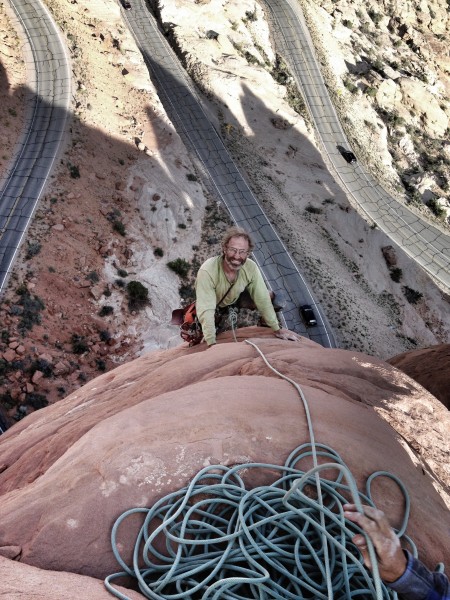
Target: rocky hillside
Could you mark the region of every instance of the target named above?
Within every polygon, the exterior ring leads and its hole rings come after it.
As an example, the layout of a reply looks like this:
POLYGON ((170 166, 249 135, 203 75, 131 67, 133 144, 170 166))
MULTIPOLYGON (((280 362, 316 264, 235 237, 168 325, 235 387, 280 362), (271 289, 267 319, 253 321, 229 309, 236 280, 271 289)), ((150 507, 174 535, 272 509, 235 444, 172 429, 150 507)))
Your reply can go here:
POLYGON ((365 3, 340 0, 333 2, 303 3, 324 69, 334 101, 341 111, 344 127, 358 154, 399 198, 405 197, 407 202, 438 223, 447 224, 450 213, 448 195, 450 187, 450 144, 449 139, 450 100, 450 63, 447 50, 447 40, 450 28, 447 2, 373 2, 365 3))

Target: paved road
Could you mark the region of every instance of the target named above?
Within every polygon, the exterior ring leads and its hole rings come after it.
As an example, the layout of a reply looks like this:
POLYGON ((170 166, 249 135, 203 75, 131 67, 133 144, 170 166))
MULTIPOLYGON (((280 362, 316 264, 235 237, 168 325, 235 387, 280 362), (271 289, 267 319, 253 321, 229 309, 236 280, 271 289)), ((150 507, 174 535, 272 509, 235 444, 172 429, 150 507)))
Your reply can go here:
POLYGON ((60 147, 65 132, 69 106, 71 85, 71 74, 64 44, 60 40, 58 32, 46 8, 37 0, 9 0, 12 6, 29 44, 26 60, 31 79, 28 83, 29 89, 27 105, 26 130, 16 152, 15 163, 5 179, 0 182, 0 293, 4 289, 20 245, 24 241, 27 229, 35 212, 39 199, 60 147))
POLYGON ((320 137, 324 153, 345 187, 365 212, 382 230, 412 258, 441 283, 450 290, 450 235, 422 220, 419 216, 402 204, 391 197, 360 165, 348 165, 335 146, 340 145, 348 147, 345 135, 340 124, 322 77, 313 49, 313 45, 300 8, 295 0, 264 0, 272 18, 277 48, 289 66, 299 88, 303 93, 308 108, 320 137))
POLYGON ((235 221, 252 233, 256 243, 254 254, 272 290, 284 289, 289 300, 283 314, 286 324, 289 328, 309 337, 326 347, 335 347, 336 343, 331 329, 320 307, 316 302, 310 289, 284 245, 274 230, 243 177, 240 173, 202 107, 201 99, 146 6, 144 0, 133 2, 133 9, 123 13, 147 65, 165 109, 187 147, 195 154, 199 168, 235 221), (298 306, 305 303, 315 305, 319 326, 307 329, 301 320, 298 311, 298 306))

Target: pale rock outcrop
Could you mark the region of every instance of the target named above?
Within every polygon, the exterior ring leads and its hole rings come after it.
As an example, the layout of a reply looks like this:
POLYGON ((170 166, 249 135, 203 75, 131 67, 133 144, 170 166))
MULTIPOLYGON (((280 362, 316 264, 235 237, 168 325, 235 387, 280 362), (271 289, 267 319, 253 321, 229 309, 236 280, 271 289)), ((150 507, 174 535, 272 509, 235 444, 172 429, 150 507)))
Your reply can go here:
MULTIPOLYGON (((233 343, 231 333, 220 335, 219 344, 207 350, 203 345, 190 349, 182 346, 169 350, 149 353, 102 376, 56 404, 31 414, 0 437, 0 551, 10 556, 12 546, 22 562, 47 570, 65 571, 101 578, 119 569, 111 549, 110 532, 115 519, 128 508, 150 506, 163 495, 186 485, 195 473, 207 464, 235 464, 254 460, 282 465, 292 449, 310 440, 303 406, 296 388, 269 369, 255 347, 243 340, 253 341, 277 370, 300 384, 309 405, 316 441, 332 446, 349 466, 361 491, 369 474, 380 469, 394 472, 404 483, 411 496, 412 508, 408 532, 418 545, 420 556, 432 567, 439 561, 449 564, 450 499, 444 489, 450 482, 448 436, 450 416, 442 404, 407 376, 381 360, 344 350, 326 349, 304 338, 298 344, 276 339, 267 329, 249 328, 237 331, 239 343, 233 343)), ((393 523, 399 523, 404 508, 400 492, 390 480, 378 480, 374 490, 374 500, 387 511, 393 523)), ((120 531, 119 540, 129 558, 138 526, 137 522, 120 531)), ((251 479, 251 485, 270 482, 272 476, 263 471, 251 479)))
MULTIPOLYGON (((103 581, 85 576, 66 572, 61 572, 39 569, 35 567, 7 559, 0 555, 0 565, 1 597, 7 600, 29 600, 33 599, 58 600, 78 600, 82 598, 90 600, 110 600, 114 597, 104 587, 103 581)), ((145 597, 139 593, 117 586, 120 592, 127 595, 132 600, 141 600, 145 597)))
POLYGON ((386 111, 395 111, 399 117, 404 118, 408 123, 410 120, 410 111, 412 111, 421 117, 424 129, 429 136, 436 137, 443 136, 448 126, 449 120, 445 112, 439 105, 439 103, 435 96, 428 91, 424 83, 404 77, 401 77, 395 80, 390 79, 384 80, 379 86, 376 96, 378 104, 386 111))

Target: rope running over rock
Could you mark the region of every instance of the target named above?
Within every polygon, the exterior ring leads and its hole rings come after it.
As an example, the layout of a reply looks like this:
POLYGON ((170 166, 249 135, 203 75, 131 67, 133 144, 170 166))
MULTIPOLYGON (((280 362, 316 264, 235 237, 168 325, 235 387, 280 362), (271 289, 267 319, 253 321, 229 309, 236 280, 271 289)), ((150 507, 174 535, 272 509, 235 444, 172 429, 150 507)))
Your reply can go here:
POLYGON ((409 514, 409 499, 406 489, 398 478, 384 471, 375 473, 368 479, 366 494, 358 492, 353 476, 338 453, 324 444, 316 443, 307 401, 299 385, 273 368, 256 344, 246 340, 261 356, 270 369, 295 387, 303 402, 311 441, 296 448, 287 459, 284 466, 261 463, 247 463, 233 466, 215 465, 205 467, 193 478, 189 485, 162 498, 150 508, 134 508, 123 513, 114 524, 111 536, 113 552, 123 571, 107 576, 104 584, 113 595, 124 600, 130 599, 114 588, 111 582, 127 575, 136 580, 140 591, 147 598, 158 600, 239 600, 244 599, 267 600, 320 600, 397 598, 396 593, 388 589, 379 578, 375 552, 370 539, 366 538, 373 569, 372 573, 364 566, 359 551, 350 539, 361 530, 355 524, 345 520, 343 506, 349 499, 362 511, 361 503, 373 505, 369 488, 376 477, 389 477, 397 483, 405 499, 404 521, 397 534, 409 542, 412 552, 418 555, 413 542, 404 534, 409 514), (128 565, 119 552, 117 539, 119 529, 127 518, 138 513, 145 517, 134 546, 132 565, 128 565), (244 481, 250 471, 260 476, 266 470, 277 476, 276 482, 248 490, 244 481), (313 469, 301 470, 302 461, 312 461, 313 469))

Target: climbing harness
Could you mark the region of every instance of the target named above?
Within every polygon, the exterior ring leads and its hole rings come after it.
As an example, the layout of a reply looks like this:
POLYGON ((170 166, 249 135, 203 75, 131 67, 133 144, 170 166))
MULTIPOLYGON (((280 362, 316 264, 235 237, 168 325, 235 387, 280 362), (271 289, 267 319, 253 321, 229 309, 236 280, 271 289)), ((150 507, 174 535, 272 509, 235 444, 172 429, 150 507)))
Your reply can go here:
POLYGON ((275 369, 254 342, 244 340, 257 350, 269 369, 295 387, 303 403, 310 440, 293 450, 283 466, 263 463, 248 463, 231 466, 213 465, 203 468, 186 487, 166 495, 149 508, 134 508, 123 513, 114 524, 111 535, 113 552, 123 571, 105 578, 105 587, 119 599, 130 600, 111 585, 114 580, 128 575, 136 581, 142 594, 147 598, 158 600, 245 600, 336 600, 397 598, 397 594, 385 586, 379 576, 375 551, 370 538, 366 537, 372 572, 365 567, 358 549, 351 541, 355 533, 364 533, 356 524, 345 520, 343 506, 350 499, 362 513, 362 503, 374 506, 371 496, 371 486, 377 477, 389 477, 397 483, 404 498, 405 506, 403 522, 397 534, 407 542, 413 555, 417 557, 417 550, 413 542, 404 534, 409 516, 409 497, 406 489, 398 478, 384 471, 375 472, 367 481, 365 493, 359 492, 352 474, 338 453, 328 446, 316 442, 308 404, 303 392, 297 383, 275 369), (128 517, 140 513, 144 519, 135 543, 132 564, 127 564, 120 554, 118 536, 128 517), (265 470, 278 475, 274 483, 247 490, 244 477, 250 470, 260 473, 265 470), (322 471, 334 473, 334 479, 325 479, 322 471), (305 471, 301 466, 312 461, 313 467, 305 471))
MULTIPOLYGON (((190 348, 202 342, 203 338, 203 333, 201 324, 197 316, 196 307, 196 303, 192 301, 192 303, 183 308, 176 309, 172 311, 171 324, 178 325, 180 326, 180 335, 184 341, 188 343, 190 348)), ((221 303, 228 294, 234 285, 234 281, 217 304, 217 306, 221 303)), ((215 317, 217 319, 217 308, 215 317)))

